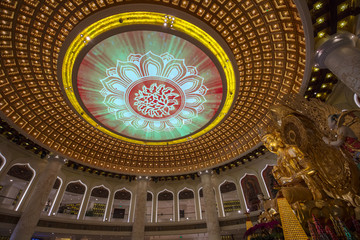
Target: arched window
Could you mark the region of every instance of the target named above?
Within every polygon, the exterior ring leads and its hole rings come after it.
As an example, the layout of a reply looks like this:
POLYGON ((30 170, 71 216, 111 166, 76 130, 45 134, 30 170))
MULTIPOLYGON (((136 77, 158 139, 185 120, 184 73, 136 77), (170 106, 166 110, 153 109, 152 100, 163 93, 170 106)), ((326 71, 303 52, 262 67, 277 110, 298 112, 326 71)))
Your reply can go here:
POLYGON ((161 222, 174 221, 174 197, 173 193, 167 190, 164 190, 158 194, 157 211, 157 222, 161 222))
POLYGON ((0 186, 0 204, 1 208, 3 208, 17 211, 21 205, 27 192, 31 185, 36 173, 34 169, 28 164, 16 164, 11 167, 7 173, 2 179, 0 186))
POLYGON ((75 182, 70 182, 67 186, 58 210, 58 214, 59 216, 63 216, 71 218, 78 218, 78 215, 83 203, 84 197, 84 195, 87 189, 87 185, 83 184, 80 180, 75 182))
POLYGON ((125 222, 129 222, 130 218, 131 202, 132 197, 132 193, 126 189, 124 188, 115 192, 113 204, 112 209, 112 216, 111 221, 125 222))
POLYGON ((227 216, 231 215, 236 212, 237 213, 242 210, 241 209, 240 202, 237 190, 236 184, 232 182, 226 181, 220 185, 220 191, 223 208, 226 217, 227 216))
POLYGON ((262 193, 261 190, 257 177, 253 175, 246 174, 240 181, 245 200, 245 203, 247 207, 247 211, 255 211, 259 209, 260 209, 260 201, 257 196, 258 194, 262 193))
POLYGON ((195 207, 195 203, 194 192, 191 190, 186 188, 184 189, 178 193, 178 197, 179 201, 178 200, 179 208, 179 221, 190 220, 195 220, 196 218, 195 207))
POLYGON ((87 209, 85 213, 85 219, 88 218, 100 220, 105 220, 105 215, 107 207, 109 196, 109 189, 108 189, 103 186, 97 186, 99 187, 95 187, 92 189, 88 204, 87 209))

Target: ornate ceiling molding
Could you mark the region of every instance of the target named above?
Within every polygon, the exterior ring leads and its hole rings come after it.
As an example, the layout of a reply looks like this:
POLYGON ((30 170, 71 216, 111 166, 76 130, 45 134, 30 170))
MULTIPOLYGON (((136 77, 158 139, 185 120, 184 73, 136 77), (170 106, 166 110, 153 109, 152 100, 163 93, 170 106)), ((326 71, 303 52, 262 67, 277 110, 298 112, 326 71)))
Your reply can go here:
POLYGON ((1 1, 0 5, 2 10, 0 27, 1 35, 0 104, 1 116, 27 137, 53 152, 86 165, 109 171, 139 175, 173 175, 194 172, 226 163, 242 156, 257 146, 260 141, 256 128, 265 125, 270 121, 266 114, 270 105, 282 99, 284 95, 300 92, 306 66, 306 48, 304 31, 298 9, 292 1, 276 0, 248 0, 239 2, 230 0, 179 1, 175 0, 154 1, 150 4, 153 9, 168 7, 199 22, 199 26, 206 25, 215 39, 220 38, 225 42, 236 64, 238 92, 232 108, 220 123, 210 131, 192 140, 170 145, 152 146, 127 142, 110 136, 95 128, 78 115, 66 101, 59 84, 59 54, 67 38, 71 35, 76 27, 100 11, 114 7, 136 6, 140 1, 117 2, 100 0, 91 2, 75 0, 66 1, 47 1, 34 3, 26 1, 1 1))

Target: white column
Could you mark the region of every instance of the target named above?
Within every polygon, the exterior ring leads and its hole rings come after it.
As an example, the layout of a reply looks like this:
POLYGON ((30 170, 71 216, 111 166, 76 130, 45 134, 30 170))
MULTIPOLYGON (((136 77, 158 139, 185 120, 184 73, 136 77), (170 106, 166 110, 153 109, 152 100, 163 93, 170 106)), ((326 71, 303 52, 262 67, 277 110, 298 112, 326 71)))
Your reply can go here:
POLYGON ((214 193, 212 184, 211 179, 211 172, 207 170, 204 172, 200 172, 201 181, 203 186, 203 195, 205 203, 206 219, 208 238, 210 240, 219 240, 221 239, 219 222, 218 219, 218 215, 216 209, 216 205, 214 193))
POLYGON ((28 203, 25 207, 17 224, 11 236, 10 240, 30 239, 35 229, 40 217, 41 212, 44 207, 49 195, 52 188, 56 180, 58 173, 61 168, 63 161, 59 156, 50 156, 48 159, 48 163, 43 172, 39 175, 39 179, 29 199, 28 203))
POLYGON ((360 49, 356 48, 356 42, 358 38, 353 34, 344 32, 336 34, 330 37, 318 48, 316 52, 315 57, 316 66, 320 68, 327 68, 333 73, 348 87, 354 92, 360 95, 360 49))
POLYGON ((135 214, 134 218, 134 222, 132 230, 132 240, 137 240, 144 239, 145 233, 146 211, 147 189, 148 184, 148 180, 144 177, 138 176, 140 177, 137 177, 136 200, 135 214))
POLYGON ((79 212, 77 218, 78 219, 82 220, 84 219, 87 208, 91 194, 92 187, 91 186, 87 186, 86 190, 85 195, 82 200, 82 206, 81 204, 79 212))
POLYGON ((157 194, 155 191, 153 194, 152 209, 152 213, 153 213, 152 217, 152 221, 153 223, 157 222, 157 204, 158 200, 157 198, 157 194))
POLYGON ((218 187, 213 188, 215 189, 215 195, 217 204, 218 212, 218 216, 220 217, 224 217, 225 215, 222 202, 222 197, 220 191, 218 187))
POLYGON ((134 215, 136 200, 136 193, 133 192, 131 196, 131 199, 129 211, 129 222, 134 222, 134 217, 135 213, 134 215))
POLYGON ((111 191, 110 195, 109 193, 110 200, 109 198, 107 209, 105 215, 105 221, 109 221, 110 222, 111 217, 111 213, 114 201, 115 193, 115 191, 111 191))
POLYGON ((197 188, 194 192, 195 208, 195 210, 196 220, 200 220, 201 218, 201 213, 200 215, 201 209, 200 202, 200 198, 198 189, 197 188))

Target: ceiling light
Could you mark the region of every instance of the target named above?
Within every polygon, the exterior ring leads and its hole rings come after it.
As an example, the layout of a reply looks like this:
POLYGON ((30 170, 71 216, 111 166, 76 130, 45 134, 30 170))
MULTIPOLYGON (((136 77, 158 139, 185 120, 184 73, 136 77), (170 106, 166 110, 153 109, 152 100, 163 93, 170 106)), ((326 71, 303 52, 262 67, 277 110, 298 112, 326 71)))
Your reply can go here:
POLYGON ((323 3, 322 5, 322 2, 317 2, 314 6, 315 9, 318 10, 322 7, 323 3))

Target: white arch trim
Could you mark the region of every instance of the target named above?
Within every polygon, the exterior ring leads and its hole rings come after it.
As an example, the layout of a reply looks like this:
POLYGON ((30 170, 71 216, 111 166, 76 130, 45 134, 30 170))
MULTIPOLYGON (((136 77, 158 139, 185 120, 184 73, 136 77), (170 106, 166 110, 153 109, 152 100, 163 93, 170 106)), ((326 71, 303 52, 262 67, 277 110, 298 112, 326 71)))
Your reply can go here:
MULTIPOLYGON (((114 192, 114 198, 115 200, 115 195, 118 191, 125 190, 129 192, 130 192, 131 196, 130 201, 128 214, 128 218, 127 222, 131 221, 130 220, 131 206, 133 204, 131 204, 133 200, 133 196, 132 192, 125 187, 122 188, 115 191, 114 192)), ((113 210, 113 205, 115 204, 112 204, 109 218, 109 222, 111 219, 111 213, 113 210)))
MULTIPOLYGON (((195 194, 194 190, 186 187, 182 188, 182 189, 178 191, 177 196, 177 206, 178 204, 177 208, 178 208, 177 214, 177 218, 180 222, 180 201, 179 196, 180 192, 184 191, 185 190, 189 190, 193 192, 194 196, 194 204, 195 204, 195 194)), ((195 205, 194 205, 194 209, 195 209, 195 205)), ((196 213, 195 214, 196 216, 196 213)))
POLYGON ((276 166, 273 164, 266 164, 266 166, 262 169, 261 174, 261 178, 265 186, 266 192, 267 190, 268 197, 271 197, 270 194, 268 187, 266 184, 263 174, 263 173, 268 166, 276 166))
POLYGON ((152 196, 151 206, 151 210, 150 213, 151 211, 151 215, 150 222, 154 221, 153 220, 153 207, 154 195, 151 191, 147 191, 148 194, 149 192, 152 196))
POLYGON ((4 161, 4 162, 0 167, 0 173, 6 164, 7 162, 7 160, 3 154, 1 153, 0 152, 0 156, 4 161))
POLYGON ((165 188, 165 189, 157 193, 156 200, 157 198, 156 213, 156 217, 155 222, 158 222, 158 217, 157 219, 158 213, 158 208, 159 202, 158 197, 160 193, 167 191, 172 193, 173 195, 173 206, 172 204, 173 210, 173 218, 172 216, 171 221, 172 221, 176 220, 174 219, 175 215, 175 208, 174 204, 175 196, 174 192, 165 188))
POLYGON ((17 205, 15 211, 18 211, 25 197, 26 196, 29 189, 32 184, 33 180, 35 179, 36 173, 35 169, 31 167, 29 163, 24 164, 20 163, 15 163, 17 164, 14 164, 11 168, 17 165, 26 165, 33 171, 33 175, 32 178, 29 183, 24 193, 21 198, 21 199, 17 205))
MULTIPOLYGON (((109 188, 105 187, 102 183, 101 185, 95 186, 90 190, 90 196, 91 198, 92 191, 96 188, 102 187, 108 190, 108 195, 105 211, 103 217, 103 221, 107 220, 106 219, 106 214, 109 202, 110 196, 111 193, 109 188)), ((86 206, 86 211, 90 200, 90 197, 86 206)))
POLYGON ((201 198, 200 194, 200 190, 204 189, 201 187, 198 189, 198 197, 199 195, 198 199, 199 205, 200 219, 203 219, 202 214, 201 198))
POLYGON ((48 214, 49 217, 51 215, 54 207, 54 204, 56 201, 60 192, 60 190, 63 184, 63 180, 59 177, 56 178, 60 180, 60 184, 55 197, 53 201, 53 205, 52 203, 49 213, 48 214))

